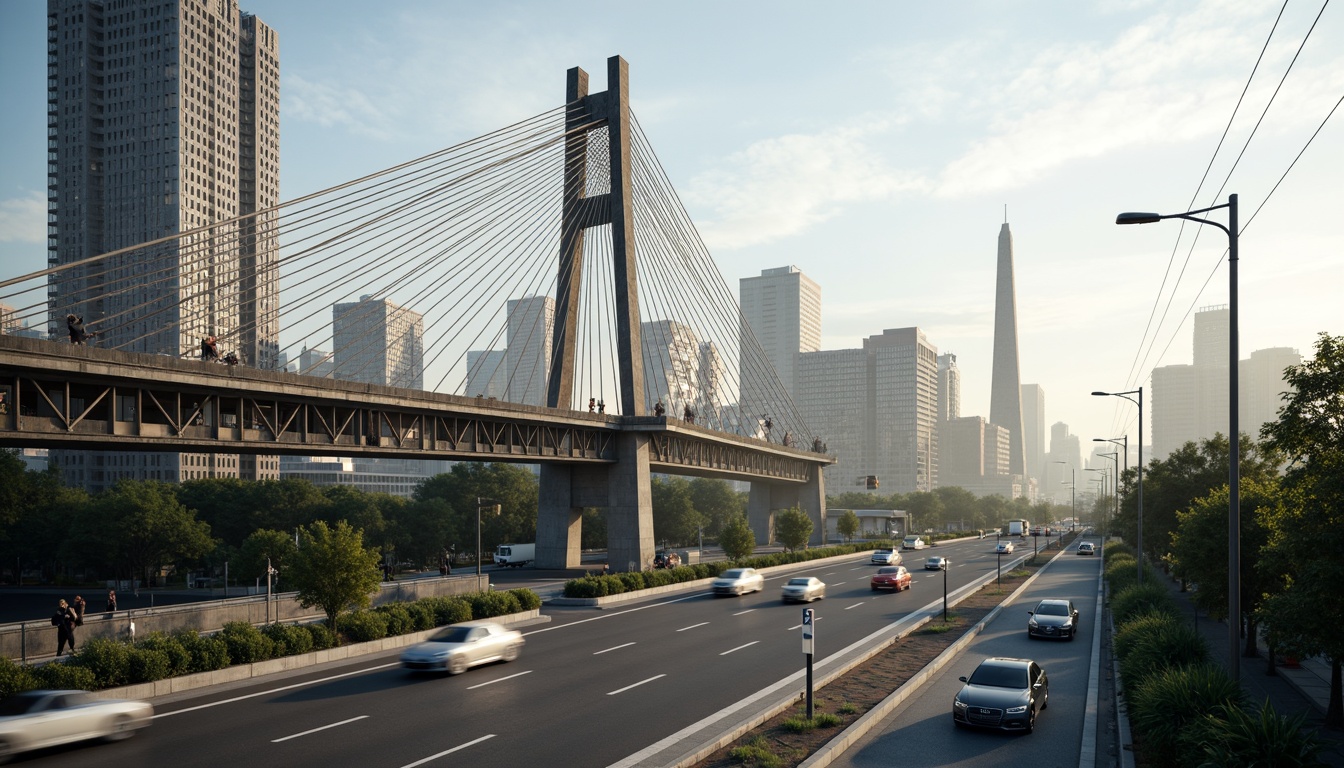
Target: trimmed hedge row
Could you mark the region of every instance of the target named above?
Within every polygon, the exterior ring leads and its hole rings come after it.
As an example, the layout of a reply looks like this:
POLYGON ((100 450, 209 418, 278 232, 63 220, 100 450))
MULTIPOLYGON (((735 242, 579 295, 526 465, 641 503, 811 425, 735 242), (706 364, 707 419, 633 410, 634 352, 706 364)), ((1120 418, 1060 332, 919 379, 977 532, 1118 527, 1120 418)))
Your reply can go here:
POLYGON ((1144 584, 1137 584, 1136 560, 1116 545, 1108 545, 1105 577, 1110 587, 1110 608, 1116 625, 1113 646, 1120 668, 1131 723, 1139 737, 1137 744, 1144 763, 1158 768, 1184 766, 1244 766, 1248 765, 1317 766, 1323 746, 1314 733, 1303 729, 1305 717, 1287 718, 1278 715, 1267 702, 1251 714, 1239 687, 1219 665, 1211 664, 1207 643, 1182 615, 1165 584, 1146 568, 1144 584))
POLYGON ((724 561, 681 566, 671 569, 626 572, 604 575, 592 574, 565 582, 563 596, 570 598, 593 598, 715 577, 732 568, 743 567, 763 568, 849 554, 881 548, 893 548, 895 543, 885 540, 874 541, 763 555, 736 563, 724 561))
POLYGON ((157 632, 143 636, 132 643, 106 638, 86 640, 70 658, 38 666, 22 666, 9 659, 0 657, 0 698, 26 690, 46 688, 94 690, 155 681, 180 675, 218 670, 230 666, 327 649, 338 644, 338 636, 348 642, 365 642, 461 622, 539 609, 541 597, 527 588, 452 597, 429 597, 410 603, 398 603, 341 615, 336 634, 323 623, 301 625, 271 624, 259 629, 246 621, 230 622, 214 635, 203 635, 187 628, 171 634, 157 632))

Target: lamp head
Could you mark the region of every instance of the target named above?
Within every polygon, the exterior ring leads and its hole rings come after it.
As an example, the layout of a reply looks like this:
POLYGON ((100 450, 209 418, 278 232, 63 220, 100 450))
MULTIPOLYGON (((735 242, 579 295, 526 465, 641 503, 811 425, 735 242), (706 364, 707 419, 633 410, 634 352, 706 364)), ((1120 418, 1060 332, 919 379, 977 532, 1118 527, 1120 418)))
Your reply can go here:
POLYGON ((1110 396, 1112 393, 1101 391, 1093 391, 1091 394, 1094 396, 1110 396))
POLYGON ((1125 212, 1117 215, 1116 220, 1117 225, 1141 224, 1152 223, 1159 221, 1163 218, 1160 214, 1148 212, 1125 212))

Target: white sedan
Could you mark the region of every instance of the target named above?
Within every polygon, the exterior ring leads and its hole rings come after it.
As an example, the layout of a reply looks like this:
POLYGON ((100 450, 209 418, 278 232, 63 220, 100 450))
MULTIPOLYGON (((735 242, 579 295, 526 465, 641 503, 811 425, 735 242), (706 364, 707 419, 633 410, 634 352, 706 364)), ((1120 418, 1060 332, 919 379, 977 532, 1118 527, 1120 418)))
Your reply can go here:
POLYGON ((153 705, 140 701, 96 698, 86 691, 74 690, 36 690, 17 694, 0 702, 0 763, 21 752, 90 739, 120 740, 149 725, 153 715, 153 705))
POLYGON ((448 626, 429 637, 427 641, 411 647, 402 653, 400 660, 404 668, 416 671, 446 671, 451 674, 459 674, 471 667, 496 661, 512 662, 518 658, 524 642, 521 633, 487 621, 472 621, 448 626))
POLYGON ((711 583, 711 592, 715 595, 739 595, 751 592, 762 591, 764 587, 764 580, 762 575, 753 568, 735 568, 725 571, 711 583))
POLYGON ((996 553, 1009 554, 1014 551, 1014 546, 1012 542, 1002 541, 996 545, 996 553))
POLYGON ((801 602, 808 602, 825 598, 826 586, 820 579, 813 577, 795 577, 788 580, 782 588, 782 602, 796 601, 801 602))

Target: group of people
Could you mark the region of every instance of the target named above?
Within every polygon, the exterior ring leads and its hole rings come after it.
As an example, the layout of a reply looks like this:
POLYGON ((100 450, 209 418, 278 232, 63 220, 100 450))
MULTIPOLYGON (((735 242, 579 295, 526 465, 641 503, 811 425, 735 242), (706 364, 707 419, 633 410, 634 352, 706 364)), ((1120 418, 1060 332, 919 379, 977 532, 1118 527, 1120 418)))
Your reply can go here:
POLYGON ((588 404, 588 413, 594 413, 605 414, 605 402, 594 398, 590 397, 588 404))
MULTIPOLYGON (((240 362, 236 352, 231 352, 221 357, 217 344, 217 339, 213 334, 202 338, 200 346, 200 359, 209 362, 220 362, 230 365, 236 365, 240 362)), ((70 343, 76 345, 84 345, 97 336, 97 332, 88 331, 82 316, 71 313, 66 318, 70 343)))
MULTIPOLYGON (((72 601, 68 602, 64 599, 59 599, 57 609, 51 619, 51 624, 57 628, 58 646, 56 656, 65 653, 68 645, 69 652, 74 653, 76 645, 76 628, 83 625, 87 604, 82 595, 76 595, 72 601)), ((107 596, 106 611, 110 613, 117 610, 117 600, 115 590, 109 590, 107 596)))

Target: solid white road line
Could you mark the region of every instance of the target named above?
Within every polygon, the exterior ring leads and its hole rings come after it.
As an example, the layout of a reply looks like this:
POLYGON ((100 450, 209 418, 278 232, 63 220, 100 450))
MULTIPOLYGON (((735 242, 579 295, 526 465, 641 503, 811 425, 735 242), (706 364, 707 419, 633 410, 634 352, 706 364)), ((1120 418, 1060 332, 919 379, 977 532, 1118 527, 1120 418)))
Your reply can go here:
POLYGON ((761 641, 754 641, 742 645, 719 654, 721 656, 727 655, 739 650, 749 647, 756 644, 761 641))
POLYGON ((593 655, 598 655, 623 648, 635 645, 635 642, 631 642, 598 651, 593 653, 593 655))
POLYGON ((757 609, 749 609, 732 614, 732 616, 738 616, 753 612, 757 609))
POLYGON ((472 690, 494 684, 495 683, 519 677, 531 673, 531 670, 521 672, 467 687, 467 690, 472 690))
POLYGON ((298 733, 272 740, 272 743, 279 743, 321 731, 336 727, 368 718, 368 714, 360 716, 323 726, 322 726, 298 733))
POLYGON ((174 715, 231 703, 302 687, 330 681, 385 668, 399 666, 399 662, 392 662, 336 675, 267 690, 210 703, 168 712, 160 713, 153 715, 153 720, 174 715))
POLYGON ((660 674, 633 684, 607 693, 606 695, 615 695, 626 691, 661 678, 666 676, 666 674, 660 674))
POLYGON ((494 733, 484 736, 444 751, 438 753, 401 767, 402 768, 414 768, 437 759, 441 757, 461 750, 495 737, 494 733))
POLYGON ((696 628, 702 626, 706 625, 710 622, 700 622, 702 623, 695 624, 676 630, 676 632, 680 632, 696 628))

